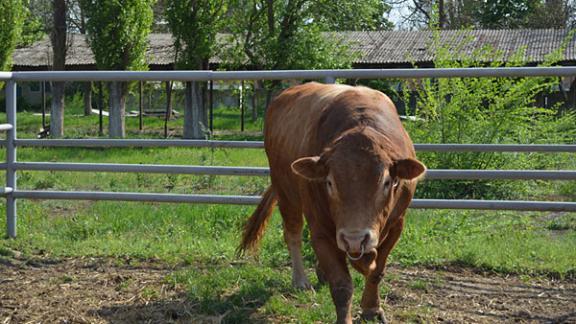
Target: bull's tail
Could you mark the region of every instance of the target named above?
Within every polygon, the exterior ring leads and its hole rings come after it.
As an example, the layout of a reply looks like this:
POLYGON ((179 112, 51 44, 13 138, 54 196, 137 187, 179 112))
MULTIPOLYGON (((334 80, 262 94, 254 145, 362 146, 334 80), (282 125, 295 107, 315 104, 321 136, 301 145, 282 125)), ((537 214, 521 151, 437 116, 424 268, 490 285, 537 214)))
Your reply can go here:
POLYGON ((249 250, 254 250, 257 248, 258 244, 262 237, 269 219, 277 202, 276 195, 271 185, 264 193, 258 206, 251 216, 244 225, 242 240, 240 245, 237 250, 237 252, 240 256, 249 250))

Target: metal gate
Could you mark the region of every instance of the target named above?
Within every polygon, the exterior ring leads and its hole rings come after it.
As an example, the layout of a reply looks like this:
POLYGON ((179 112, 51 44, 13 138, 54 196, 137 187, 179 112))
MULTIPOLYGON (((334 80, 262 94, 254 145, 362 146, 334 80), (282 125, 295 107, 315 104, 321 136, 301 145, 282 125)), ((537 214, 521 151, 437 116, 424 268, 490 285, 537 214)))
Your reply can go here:
MULTIPOLYGON (((21 81, 200 81, 223 80, 283 80, 314 79, 332 83, 338 78, 354 79, 416 78, 485 77, 572 76, 576 76, 576 67, 519 67, 513 68, 406 69, 350 70, 241 71, 237 72, 202 71, 150 71, 146 72, 124 71, 26 72, 0 72, 0 81, 6 81, 6 106, 7 124, 0 124, 0 130, 7 133, 5 140, 0 141, 7 151, 5 163, 0 164, 0 169, 6 170, 6 185, 0 192, 6 199, 7 235, 16 238, 17 199, 114 200, 127 201, 222 204, 257 204, 261 197, 251 196, 196 195, 124 192, 43 191, 37 190, 17 190, 17 171, 30 170, 46 171, 127 172, 175 174, 229 175, 240 176, 268 176, 268 168, 244 167, 115 164, 32 162, 17 162, 17 147, 197 147, 262 149, 263 142, 184 140, 96 139, 66 139, 50 140, 18 139, 16 129, 17 124, 16 107, 16 82, 21 81)), ((471 200, 414 199, 411 208, 512 210, 527 211, 576 211, 576 202, 471 200)), ((541 171, 537 170, 428 170, 426 179, 495 180, 576 180, 576 170, 541 171)), ((415 144, 417 152, 565 152, 576 153, 576 145, 503 145, 481 144, 415 144)))

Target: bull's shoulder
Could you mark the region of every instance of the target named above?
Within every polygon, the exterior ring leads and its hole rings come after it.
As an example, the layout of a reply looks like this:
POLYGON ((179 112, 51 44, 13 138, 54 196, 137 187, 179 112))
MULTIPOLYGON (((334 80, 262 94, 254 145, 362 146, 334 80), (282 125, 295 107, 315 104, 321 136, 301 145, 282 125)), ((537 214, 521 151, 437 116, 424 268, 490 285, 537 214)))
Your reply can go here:
POLYGON ((377 129, 400 125, 400 121, 395 106, 389 98, 381 92, 364 87, 354 87, 337 95, 322 112, 319 127, 325 130, 331 130, 337 133, 356 127, 369 126, 377 129))
POLYGON ((274 99, 268 108, 266 114, 265 125, 271 128, 281 127, 286 131, 292 134, 297 131, 301 132, 317 126, 317 120, 324 109, 340 94, 354 88, 346 85, 327 85, 314 82, 310 82, 287 89, 274 99))

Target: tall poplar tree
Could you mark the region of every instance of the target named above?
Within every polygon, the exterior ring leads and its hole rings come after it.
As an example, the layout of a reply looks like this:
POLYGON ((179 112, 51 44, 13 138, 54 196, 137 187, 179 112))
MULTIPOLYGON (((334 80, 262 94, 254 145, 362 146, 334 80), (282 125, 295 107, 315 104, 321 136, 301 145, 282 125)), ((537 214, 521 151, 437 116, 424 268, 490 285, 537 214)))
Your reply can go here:
POLYGON ((23 5, 21 0, 1 0, 0 5, 0 71, 9 71, 11 64, 11 59, 12 53, 19 39, 21 32, 24 15, 23 5))
MULTIPOLYGON (((102 70, 147 70, 145 56, 148 43, 148 38, 153 20, 152 6, 156 0, 82 0, 81 4, 86 15, 86 29, 89 43, 95 57, 97 67, 102 70)), ((125 137, 125 106, 128 89, 128 83, 115 81, 109 83, 109 103, 110 107, 109 128, 109 137, 125 137)))
MULTIPOLYGON (((209 59, 214 53, 217 33, 222 25, 227 9, 228 0, 165 0, 166 15, 170 29, 174 38, 176 50, 176 65, 177 69, 196 70, 208 70, 209 59)), ((185 97, 184 128, 183 137, 189 139, 198 139, 205 138, 204 130, 207 126, 207 114, 204 107, 201 82, 186 82, 185 97)))
MULTIPOLYGON (((67 7, 66 0, 52 0, 53 20, 53 27, 51 35, 51 40, 53 52, 53 70, 65 71, 65 63, 67 48, 66 39, 67 41, 67 7)), ((61 138, 64 134, 64 110, 65 82, 53 82, 52 87, 51 113, 50 118, 50 136, 54 138, 61 138)))

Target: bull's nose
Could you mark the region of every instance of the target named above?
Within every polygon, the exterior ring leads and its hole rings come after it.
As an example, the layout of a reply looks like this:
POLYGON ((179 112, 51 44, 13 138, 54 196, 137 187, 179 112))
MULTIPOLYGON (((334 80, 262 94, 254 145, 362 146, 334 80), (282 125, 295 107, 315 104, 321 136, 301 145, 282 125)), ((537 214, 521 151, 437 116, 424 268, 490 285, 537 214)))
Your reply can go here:
POLYGON ((339 247, 342 250, 349 253, 362 253, 363 250, 368 251, 373 248, 373 235, 371 231, 367 229, 363 230, 349 231, 344 229, 339 231, 337 239, 339 247))

